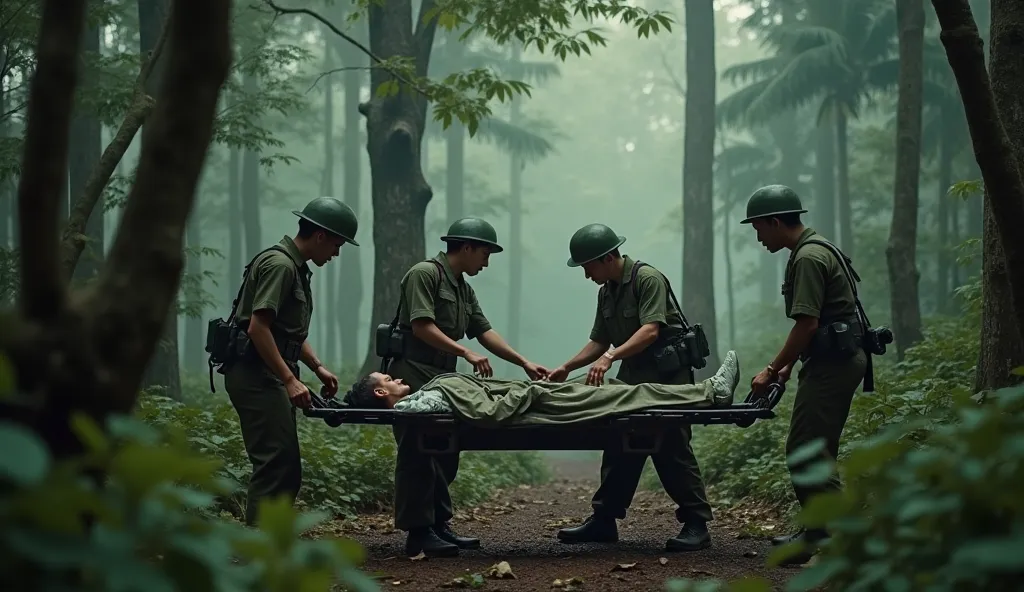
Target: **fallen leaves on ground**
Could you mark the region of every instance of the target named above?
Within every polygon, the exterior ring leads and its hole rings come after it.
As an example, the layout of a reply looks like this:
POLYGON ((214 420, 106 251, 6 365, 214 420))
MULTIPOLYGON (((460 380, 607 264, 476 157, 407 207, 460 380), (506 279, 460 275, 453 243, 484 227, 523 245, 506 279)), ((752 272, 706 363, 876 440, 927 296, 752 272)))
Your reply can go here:
POLYGON ((506 561, 502 561, 491 566, 488 571, 488 577, 495 579, 516 579, 516 577, 512 571, 510 564, 506 561))

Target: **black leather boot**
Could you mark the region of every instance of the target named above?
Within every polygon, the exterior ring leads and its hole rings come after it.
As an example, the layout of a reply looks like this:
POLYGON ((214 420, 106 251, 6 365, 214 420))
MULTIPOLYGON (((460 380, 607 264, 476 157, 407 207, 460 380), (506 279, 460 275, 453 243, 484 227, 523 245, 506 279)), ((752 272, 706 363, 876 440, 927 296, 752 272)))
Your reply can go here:
POLYGON ((448 523, 445 522, 434 525, 433 529, 436 535, 444 541, 452 544, 461 549, 476 549, 480 547, 480 540, 477 538, 461 536, 452 531, 448 523))
POLYGON ((666 543, 665 551, 696 551, 710 547, 711 543, 711 538, 706 523, 702 522, 688 522, 683 525, 681 530, 677 536, 669 539, 666 543))
POLYGON ((566 543, 600 542, 605 543, 618 541, 617 524, 615 519, 596 516, 592 515, 586 519, 581 526, 560 529, 557 534, 559 540, 566 543))
POLYGON ((408 557, 413 557, 422 552, 426 557, 450 557, 458 555, 459 549, 457 546, 438 537, 433 528, 427 527, 413 529, 408 532, 405 551, 408 557))
POLYGON ((787 544, 796 540, 803 536, 804 530, 802 529, 798 531, 790 534, 777 536, 771 539, 771 544, 774 546, 779 546, 787 544))
POLYGON ((773 540, 773 544, 783 545, 792 542, 804 542, 804 548, 800 551, 784 560, 779 562, 779 566, 799 566, 807 563, 818 551, 820 544, 828 539, 828 532, 818 529, 802 530, 788 537, 778 537, 773 540), (775 540, 780 540, 780 543, 775 543, 775 540))

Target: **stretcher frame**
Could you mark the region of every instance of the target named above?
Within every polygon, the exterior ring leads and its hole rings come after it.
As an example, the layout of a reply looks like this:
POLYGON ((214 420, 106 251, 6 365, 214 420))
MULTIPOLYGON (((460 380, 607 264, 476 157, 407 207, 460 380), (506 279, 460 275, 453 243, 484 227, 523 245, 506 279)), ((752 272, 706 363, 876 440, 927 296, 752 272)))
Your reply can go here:
POLYGON ((751 391, 743 402, 725 407, 684 409, 674 408, 654 408, 565 425, 520 425, 489 428, 473 425, 450 414, 398 412, 392 409, 354 409, 336 400, 327 400, 314 393, 311 407, 303 410, 304 416, 323 419, 331 428, 346 424, 402 426, 413 432, 419 452, 427 454, 451 454, 467 451, 561 450, 604 450, 647 455, 659 452, 667 435, 688 425, 735 425, 742 428, 749 427, 759 420, 774 419, 774 409, 786 391, 782 384, 772 384, 763 396, 755 396, 751 391))

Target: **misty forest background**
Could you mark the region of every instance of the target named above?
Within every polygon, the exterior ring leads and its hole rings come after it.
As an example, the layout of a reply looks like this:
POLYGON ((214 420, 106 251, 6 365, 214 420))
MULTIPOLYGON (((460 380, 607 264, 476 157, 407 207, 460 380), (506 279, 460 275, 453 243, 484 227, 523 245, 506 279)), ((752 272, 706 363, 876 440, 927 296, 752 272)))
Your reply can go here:
MULTIPOLYGON (((886 427, 926 416, 935 425, 954 424, 961 404, 982 389, 1008 387, 1019 379, 1009 371, 1024 360, 1010 313, 1007 284, 957 86, 939 38, 934 10, 923 1, 900 22, 895 3, 851 0, 728 0, 686 3, 648 0, 644 7, 672 11, 677 24, 646 36, 614 20, 599 20, 608 44, 564 59, 479 35, 459 41, 459 32, 438 28, 428 59, 431 78, 483 66, 533 86, 530 95, 492 104, 493 113, 471 131, 456 119, 446 128, 429 115, 419 161, 433 196, 414 183, 406 194, 374 195, 366 123, 358 105, 373 96, 368 55, 309 15, 277 13, 264 2, 235 1, 232 19, 234 57, 187 231, 187 260, 177 304, 146 374, 136 414, 154 427, 182 429, 193 448, 223 460, 223 474, 245 484, 249 469, 233 412, 216 374, 217 393, 210 393, 204 345, 207 319, 228 314, 248 259, 296 229, 295 211, 317 195, 344 199, 359 215, 359 249, 346 245, 338 259, 314 271, 314 320, 309 341, 345 386, 379 363, 372 353, 371 328, 393 316, 399 280, 409 264, 444 249, 439 237, 456 218, 475 215, 492 222, 505 249, 471 282, 493 327, 530 360, 554 368, 585 344, 594 316, 597 288, 577 269, 566 268, 569 236, 581 225, 601 221, 629 239, 622 250, 666 272, 691 322, 703 323, 712 341, 712 372, 725 350, 738 350, 746 382, 780 347, 791 324, 784 316, 780 286, 788 251, 768 255, 741 220, 748 195, 762 184, 783 183, 797 189, 809 211, 805 221, 850 254, 861 277, 860 294, 873 325, 891 325, 897 339, 886 356, 875 359, 876 393, 856 398, 843 453, 886 427)), ((167 0, 90 2, 72 127, 63 216, 74 220, 71 204, 88 190, 89 176, 132 108, 141 55, 156 48, 167 10, 167 0)), ((300 418, 306 481, 299 504, 346 516, 389 508, 394 444, 390 430, 371 427, 330 428, 300 418)), ((39 16, 29 0, 7 0, 0 7, 0 300, 13 304, 18 292, 16 200, 28 88, 39 16)), ((790 396, 779 407, 780 418, 747 428, 697 426, 694 446, 717 503, 754 502, 786 512, 794 507, 783 453, 790 396)), ((453 491, 462 505, 484 499, 500 487, 548 479, 547 453, 466 453, 453 491)), ((74 269, 74 281, 85 286, 95 277, 116 232, 139 154, 141 134, 129 144, 82 235, 86 249, 74 269)), ((367 20, 350 18, 350 3, 318 0, 306 3, 359 43, 368 44, 367 20)), ((989 3, 971 2, 983 38, 989 35, 989 3)), ((244 508, 244 490, 236 490, 217 506, 236 515, 244 508)), ((522 370, 502 362, 495 365, 496 377, 523 377, 522 370)), ((661 487, 651 475, 644 486, 661 487)))

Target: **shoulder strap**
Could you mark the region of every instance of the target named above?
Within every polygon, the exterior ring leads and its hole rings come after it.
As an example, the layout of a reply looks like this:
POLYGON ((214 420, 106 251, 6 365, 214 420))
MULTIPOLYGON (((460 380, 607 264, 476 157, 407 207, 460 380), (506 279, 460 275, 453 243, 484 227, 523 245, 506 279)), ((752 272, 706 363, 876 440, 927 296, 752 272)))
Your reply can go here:
MULTIPOLYGON (((233 319, 237 311, 243 291, 248 281, 251 268, 257 258, 267 252, 274 250, 279 251, 287 255, 290 261, 294 262, 291 256, 284 248, 276 244, 257 253, 249 262, 245 267, 243 271, 243 279, 232 305, 231 311, 226 321, 230 323, 233 319)), ((295 268, 299 269, 297 263, 295 268)))
POLYGON ((684 330, 689 329, 689 324, 681 307, 676 298, 672 289, 671 283, 665 275, 655 268, 639 260, 635 262, 631 271, 631 283, 633 287, 633 293, 638 305, 640 300, 639 293, 639 289, 636 280, 637 274, 640 268, 644 266, 650 267, 659 273, 665 281, 667 286, 670 300, 679 312, 683 325, 684 330))
POLYGON ((869 329, 871 325, 864 309, 858 295, 857 284, 861 279, 852 266, 852 260, 836 246, 830 242, 823 239, 809 238, 796 249, 794 251, 792 256, 795 261, 795 256, 799 249, 808 244, 817 244, 825 247, 837 258, 851 287, 860 319, 863 324, 863 331, 869 329))
MULTIPOLYGON (((429 262, 434 264, 437 269, 439 274, 438 283, 435 292, 435 296, 439 291, 444 278, 444 271, 442 265, 434 259, 428 259, 423 262, 429 262)), ((393 330, 398 324, 402 303, 402 297, 400 292, 398 305, 393 319, 390 325, 393 330)))

